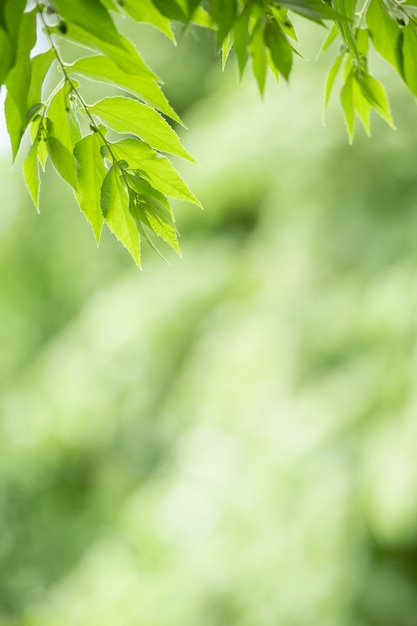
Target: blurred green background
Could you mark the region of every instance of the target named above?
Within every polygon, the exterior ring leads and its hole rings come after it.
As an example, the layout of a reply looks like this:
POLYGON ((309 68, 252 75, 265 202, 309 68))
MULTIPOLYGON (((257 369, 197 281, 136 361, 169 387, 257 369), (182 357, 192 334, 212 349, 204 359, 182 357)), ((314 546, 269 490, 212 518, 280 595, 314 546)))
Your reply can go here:
MULTIPOLYGON (((169 256, 170 266, 145 248, 142 273, 107 232, 98 248, 68 189, 50 170, 42 187, 42 216, 33 211, 18 167, 11 175, 9 158, 2 156, 0 234, 0 626, 417 626, 417 242, 416 104, 385 65, 376 61, 373 68, 388 81, 397 132, 376 120, 371 141, 360 131, 353 146, 349 146, 336 98, 331 105, 326 127, 321 122, 324 79, 332 54, 316 62, 299 61, 290 83, 275 85, 271 75, 263 102, 249 73, 239 86, 233 62, 222 75, 211 36, 201 31, 178 34, 178 49, 146 26, 136 35, 140 51, 166 81, 166 93, 189 127, 182 140, 201 165, 176 164, 205 207, 204 213, 189 205, 176 206, 184 259, 169 256)), ((324 31, 300 27, 311 59, 317 54, 324 31)))

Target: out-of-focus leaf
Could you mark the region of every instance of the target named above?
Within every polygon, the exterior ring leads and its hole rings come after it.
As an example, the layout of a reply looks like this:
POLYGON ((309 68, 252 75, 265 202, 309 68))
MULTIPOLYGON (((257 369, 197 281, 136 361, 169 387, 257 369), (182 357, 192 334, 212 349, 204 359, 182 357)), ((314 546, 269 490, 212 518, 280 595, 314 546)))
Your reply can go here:
MULTIPOLYGON (((383 0, 371 0, 366 16, 367 25, 370 32, 373 44, 378 53, 392 65, 403 76, 403 71, 401 49, 402 31, 396 21, 390 15, 383 0)), ((415 49, 413 53, 415 57, 415 49)))
POLYGON ((292 49, 286 37, 278 23, 274 20, 270 20, 266 25, 264 32, 264 39, 267 46, 270 51, 271 57, 276 69, 283 75, 286 80, 288 80, 292 65, 292 49))
POLYGON ((341 90, 340 96, 346 125, 349 137, 350 143, 352 143, 354 135, 355 118, 354 115, 353 92, 353 74, 352 69, 348 74, 344 84, 341 90))
POLYGON ((140 3, 136 0, 124 0, 123 4, 123 8, 136 22, 145 22, 151 24, 157 28, 162 32, 175 43, 175 38, 171 27, 170 20, 158 10, 152 0, 140 0, 140 3))
POLYGON ((249 48, 252 59, 252 67, 261 95, 263 95, 265 86, 267 67, 267 57, 263 34, 264 27, 262 18, 260 18, 256 24, 251 37, 249 48))
POLYGON ((402 48, 403 58, 403 77, 408 87, 413 94, 417 97, 417 30, 415 25, 410 22, 407 26, 402 29, 403 44, 402 48))

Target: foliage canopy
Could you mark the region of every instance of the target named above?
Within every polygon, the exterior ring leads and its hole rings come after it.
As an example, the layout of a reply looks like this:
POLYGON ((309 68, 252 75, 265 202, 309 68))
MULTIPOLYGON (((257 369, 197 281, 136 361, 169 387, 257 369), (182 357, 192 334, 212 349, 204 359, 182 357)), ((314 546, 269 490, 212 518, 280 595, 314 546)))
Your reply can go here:
POLYGON ((154 233, 180 253, 170 197, 200 205, 164 153, 192 160, 167 119, 177 124, 182 122, 162 92, 160 79, 146 64, 133 44, 122 34, 115 21, 116 14, 123 14, 135 21, 152 24, 175 42, 173 23, 180 22, 187 28, 197 26, 214 30, 224 65, 234 50, 241 76, 249 60, 261 94, 264 90, 268 67, 277 78, 290 79, 294 55, 302 55, 293 23, 293 13, 329 29, 321 50, 334 46, 337 51, 327 78, 324 101, 327 106, 337 75, 342 74, 341 101, 349 137, 352 142, 357 117, 369 135, 372 108, 392 126, 392 118, 384 87, 368 70, 369 47, 373 48, 395 68, 412 94, 417 96, 417 0, 411 0, 279 0, 87 0, 33 0, 0 0, 0 84, 6 87, 5 115, 15 160, 26 132, 32 142, 23 164, 25 181, 35 206, 39 209, 40 174, 49 159, 60 176, 72 187, 76 200, 90 223, 98 242, 104 221, 140 266, 140 241, 145 239, 156 249, 151 237, 154 233), (121 89, 121 95, 102 99, 94 103, 87 102, 77 77, 110 84, 121 89), (74 62, 66 62, 60 44, 63 40, 83 49, 74 62), (46 37, 47 45, 44 51, 33 54, 40 29, 46 37), (51 73, 54 65, 59 72, 51 73))

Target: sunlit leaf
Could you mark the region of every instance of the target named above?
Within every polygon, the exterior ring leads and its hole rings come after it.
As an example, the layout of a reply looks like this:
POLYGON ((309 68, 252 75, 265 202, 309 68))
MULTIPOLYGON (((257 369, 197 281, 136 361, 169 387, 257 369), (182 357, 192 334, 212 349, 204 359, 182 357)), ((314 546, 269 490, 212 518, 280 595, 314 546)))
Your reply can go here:
POLYGON ((130 253, 138 266, 140 267, 140 244, 139 235, 135 220, 131 214, 129 208, 129 195, 126 186, 122 181, 121 176, 121 169, 116 165, 111 166, 104 179, 102 184, 100 201, 102 210, 106 221, 110 229, 117 238, 126 248, 130 253))
POLYGON ((76 199, 91 225, 97 241, 99 241, 103 222, 103 216, 100 199, 101 190, 106 171, 100 149, 102 143, 97 133, 93 133, 86 136, 77 143, 74 150, 74 154, 78 163, 76 199))
POLYGON ((155 149, 161 151, 170 153, 193 161, 192 157, 188 153, 182 146, 177 135, 165 120, 153 109, 135 100, 125 97, 104 98, 89 108, 93 114, 97 115, 113 129, 118 132, 123 133, 133 133, 148 143, 155 149))

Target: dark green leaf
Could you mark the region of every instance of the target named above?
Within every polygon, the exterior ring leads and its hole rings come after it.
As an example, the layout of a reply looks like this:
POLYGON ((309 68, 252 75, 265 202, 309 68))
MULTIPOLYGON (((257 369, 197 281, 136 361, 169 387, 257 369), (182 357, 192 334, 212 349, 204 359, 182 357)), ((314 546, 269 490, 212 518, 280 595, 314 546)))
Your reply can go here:
POLYGON ((241 76, 242 76, 247 60, 248 37, 249 21, 251 11, 249 3, 244 9, 239 17, 235 22, 233 34, 234 44, 234 48, 238 59, 239 71, 241 76))
MULTIPOLYGON (((403 76, 403 70, 400 52, 400 46, 401 30, 396 21, 389 14, 383 0, 371 0, 366 17, 368 27, 370 31, 373 44, 378 53, 392 65, 403 76)), ((415 48, 413 54, 415 57, 415 48)))
POLYGON ((285 35, 279 25, 275 20, 267 22, 264 32, 264 39, 266 44, 270 51, 271 57, 276 69, 288 80, 292 65, 292 49, 285 35))
POLYGON ((264 92, 267 67, 267 57, 263 34, 264 27, 262 18, 260 18, 256 24, 251 39, 249 48, 252 58, 252 66, 253 72, 257 81, 260 92, 262 95, 264 92))

